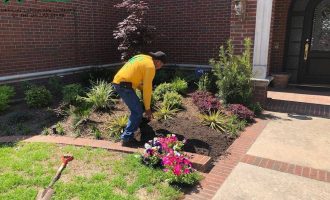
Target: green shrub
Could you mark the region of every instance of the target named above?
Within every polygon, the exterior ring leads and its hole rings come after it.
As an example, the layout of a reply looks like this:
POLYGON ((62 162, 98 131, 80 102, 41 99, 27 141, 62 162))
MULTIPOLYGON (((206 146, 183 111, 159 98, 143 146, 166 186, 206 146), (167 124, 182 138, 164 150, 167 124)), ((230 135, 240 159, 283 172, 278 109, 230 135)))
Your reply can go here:
POLYGON ((226 102, 224 103, 249 105, 252 95, 252 87, 251 82, 252 74, 251 51, 251 39, 245 39, 244 42, 245 49, 242 55, 234 55, 233 45, 230 39, 227 43, 227 47, 225 50, 224 46, 220 46, 219 59, 210 59, 210 63, 212 66, 214 75, 218 78, 216 83, 219 91, 219 97, 226 102))
POLYGON ((51 102, 52 98, 52 96, 49 90, 48 90, 43 86, 38 86, 32 85, 25 93, 25 100, 29 107, 39 108, 48 106, 51 102))
POLYGON ((50 78, 49 78, 48 82, 48 86, 53 95, 60 94, 63 88, 63 85, 60 78, 58 76, 54 76, 50 78))
POLYGON ((164 95, 163 105, 166 107, 168 106, 174 108, 181 108, 182 106, 182 96, 176 92, 169 92, 164 95))
POLYGON ((220 112, 221 111, 216 111, 218 112, 210 112, 207 114, 202 114, 201 116, 202 124, 220 132, 225 133, 227 130, 227 123, 228 117, 220 112))
POLYGON ((15 94, 14 88, 10 86, 0 86, 0 112, 5 110, 9 105, 10 100, 15 94))
POLYGON ((161 120, 166 120, 174 118, 174 117, 179 110, 180 109, 169 107, 171 106, 160 105, 162 106, 158 107, 155 113, 155 115, 156 119, 161 120))
POLYGON ((256 103, 252 103, 248 106, 250 110, 251 109, 253 111, 256 116, 258 116, 262 114, 263 109, 260 103, 258 102, 256 103))
POLYGON ((197 84, 199 92, 200 91, 210 91, 211 89, 211 80, 209 76, 210 75, 206 73, 202 75, 199 80, 197 84))
POLYGON ((87 95, 87 97, 82 97, 78 98, 81 99, 86 102, 92 104, 95 109, 102 109, 109 108, 113 105, 114 105, 116 101, 115 96, 115 92, 111 84, 104 81, 98 81, 95 83, 93 83, 93 85, 89 92, 85 95, 87 95))
POLYGON ((82 95, 84 91, 82 86, 79 84, 71 84, 64 86, 62 90, 63 97, 63 101, 66 103, 71 104, 75 104, 77 101, 77 97, 82 95))
POLYGON ((169 92, 175 92, 177 91, 173 88, 172 84, 168 83, 163 83, 159 85, 158 85, 155 90, 153 94, 156 101, 164 100, 163 99, 165 94, 169 92))
POLYGON ((110 136, 115 138, 116 139, 120 139, 120 136, 123 132, 128 122, 128 116, 126 115, 122 115, 124 116, 116 116, 113 120, 108 123, 108 128, 110 136))
POLYGON ((171 84, 175 91, 182 94, 185 93, 188 87, 188 84, 186 80, 182 78, 178 77, 176 77, 171 83, 171 84))
POLYGON ((61 135, 65 135, 65 130, 62 124, 61 123, 57 123, 55 126, 55 128, 56 132, 54 133, 61 135))

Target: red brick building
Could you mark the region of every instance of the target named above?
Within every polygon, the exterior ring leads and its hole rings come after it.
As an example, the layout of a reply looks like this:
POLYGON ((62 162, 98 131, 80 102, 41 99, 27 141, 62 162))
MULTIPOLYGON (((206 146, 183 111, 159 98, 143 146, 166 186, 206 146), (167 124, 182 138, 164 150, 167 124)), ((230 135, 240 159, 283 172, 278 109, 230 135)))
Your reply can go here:
MULTIPOLYGON (((160 49, 168 53, 171 64, 196 65, 207 65, 209 59, 216 56, 219 48, 230 37, 233 41, 237 52, 241 51, 243 37, 250 37, 254 42, 253 65, 259 91, 259 96, 264 97, 269 75, 273 73, 286 72, 291 73, 291 83, 330 84, 330 0, 197 0, 193 1, 183 0, 178 1, 146 0, 150 5, 147 21, 157 27, 158 38, 154 45, 154 49, 160 49)), ((101 65, 109 65, 120 62, 120 56, 117 50, 117 42, 113 40, 112 34, 116 24, 124 18, 126 14, 112 7, 121 0, 105 1, 72 0, 67 3, 59 2, 53 3, 36 0, 27 0, 22 3, 11 0, 8 4, 0 3, 0 81, 15 80, 19 77, 33 78, 41 74, 45 77, 63 72, 69 72, 101 65)))

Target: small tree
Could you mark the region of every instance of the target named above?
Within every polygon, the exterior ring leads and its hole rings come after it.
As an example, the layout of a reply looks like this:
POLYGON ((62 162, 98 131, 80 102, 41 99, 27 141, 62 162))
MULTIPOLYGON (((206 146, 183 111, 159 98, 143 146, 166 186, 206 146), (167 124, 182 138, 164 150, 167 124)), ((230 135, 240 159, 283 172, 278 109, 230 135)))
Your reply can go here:
POLYGON ((122 3, 117 4, 113 7, 126 9, 129 14, 127 18, 122 21, 118 23, 117 28, 114 32, 113 35, 115 39, 120 41, 118 49, 121 53, 121 59, 126 60, 134 55, 144 51, 145 47, 153 41, 154 37, 153 31, 156 30, 154 26, 147 25, 144 20, 144 16, 149 8, 148 3, 140 0, 123 0, 122 3))
POLYGON ((211 59, 210 64, 212 65, 214 74, 217 78, 217 85, 219 92, 219 96, 227 103, 234 104, 238 104, 249 105, 252 97, 252 87, 251 82, 252 74, 251 51, 251 41, 248 37, 244 41, 245 51, 240 55, 234 55, 234 51, 233 46, 230 39, 227 43, 227 49, 223 46, 220 47, 219 55, 219 59, 211 59))

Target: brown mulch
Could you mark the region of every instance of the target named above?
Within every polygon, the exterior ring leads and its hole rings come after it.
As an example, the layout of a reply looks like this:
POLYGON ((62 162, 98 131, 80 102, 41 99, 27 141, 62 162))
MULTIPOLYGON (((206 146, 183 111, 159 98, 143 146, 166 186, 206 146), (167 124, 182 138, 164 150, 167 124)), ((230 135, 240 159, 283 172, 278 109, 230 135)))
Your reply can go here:
MULTIPOLYGON (((185 151, 211 156, 215 161, 219 156, 223 155, 226 150, 232 143, 234 139, 225 134, 222 134, 205 126, 201 125, 199 117, 198 118, 199 113, 196 106, 192 102, 192 100, 189 96, 183 99, 184 108, 179 112, 175 118, 165 121, 161 121, 153 120, 147 123, 145 122, 141 123, 140 129, 143 141, 148 141, 157 135, 176 134, 181 139, 185 138, 187 141, 185 147, 185 151)), ((26 135, 41 134, 44 129, 48 128, 57 123, 61 123, 65 130, 66 135, 76 137, 75 132, 72 127, 72 123, 70 117, 57 117, 52 110, 60 104, 56 103, 51 108, 45 109, 31 109, 23 102, 11 106, 5 113, 1 113, 0 118, 0 136, 11 135, 26 135)), ((128 114, 128 111, 125 105, 120 100, 113 112, 94 112, 90 117, 88 121, 82 128, 80 137, 93 138, 94 136, 91 131, 91 127, 96 127, 103 133, 103 139, 107 140, 112 139, 106 134, 107 130, 107 125, 114 116, 128 114)))

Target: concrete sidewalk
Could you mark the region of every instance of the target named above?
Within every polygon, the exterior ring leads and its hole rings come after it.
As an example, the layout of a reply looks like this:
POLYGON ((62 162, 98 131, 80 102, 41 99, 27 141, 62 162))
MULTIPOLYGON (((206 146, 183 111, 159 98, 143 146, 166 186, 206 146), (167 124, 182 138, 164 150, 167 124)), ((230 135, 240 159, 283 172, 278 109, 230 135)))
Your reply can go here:
POLYGON ((296 200, 308 200, 313 199, 317 200, 330 199, 330 119, 292 115, 280 113, 268 112, 269 116, 272 116, 270 121, 255 142, 248 151, 246 157, 239 162, 217 192, 213 199, 216 200, 248 200, 252 199, 261 200, 280 200, 285 199, 296 200))

